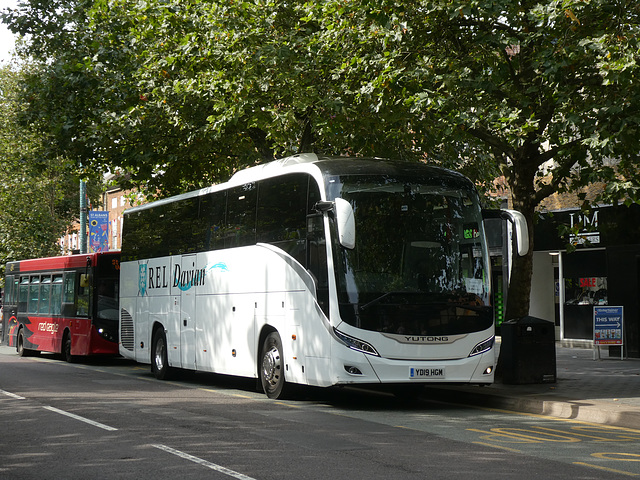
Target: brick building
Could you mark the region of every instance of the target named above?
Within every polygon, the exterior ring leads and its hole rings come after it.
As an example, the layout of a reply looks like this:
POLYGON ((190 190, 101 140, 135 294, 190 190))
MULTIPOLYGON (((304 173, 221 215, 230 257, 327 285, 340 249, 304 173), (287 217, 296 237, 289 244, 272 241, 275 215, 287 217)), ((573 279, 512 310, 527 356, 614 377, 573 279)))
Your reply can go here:
MULTIPOLYGON (((103 193, 102 198, 101 205, 91 207, 88 209, 107 211, 109 214, 108 239, 108 250, 119 250, 121 247, 123 212, 132 206, 130 200, 134 195, 131 190, 124 190, 118 186, 110 187, 103 193)), ((77 220, 70 227, 67 234, 60 238, 61 255, 69 255, 73 253, 79 253, 80 245, 80 225, 77 220)), ((104 179, 107 181, 112 180, 112 175, 104 179)))

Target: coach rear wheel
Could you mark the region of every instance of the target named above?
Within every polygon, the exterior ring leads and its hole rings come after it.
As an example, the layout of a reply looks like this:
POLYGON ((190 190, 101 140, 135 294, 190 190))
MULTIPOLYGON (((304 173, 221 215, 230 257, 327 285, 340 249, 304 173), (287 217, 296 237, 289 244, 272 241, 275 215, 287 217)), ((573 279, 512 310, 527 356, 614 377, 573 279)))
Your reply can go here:
POLYGON ((151 368, 152 372, 157 379, 166 379, 169 377, 171 370, 168 363, 166 334, 162 328, 158 328, 155 332, 152 340, 151 361, 151 368))
POLYGON ((284 362, 282 344, 279 334, 276 332, 272 332, 267 336, 263 345, 261 362, 260 367, 260 373, 262 386, 265 393, 269 398, 276 399, 284 396, 286 384, 284 368, 284 362))

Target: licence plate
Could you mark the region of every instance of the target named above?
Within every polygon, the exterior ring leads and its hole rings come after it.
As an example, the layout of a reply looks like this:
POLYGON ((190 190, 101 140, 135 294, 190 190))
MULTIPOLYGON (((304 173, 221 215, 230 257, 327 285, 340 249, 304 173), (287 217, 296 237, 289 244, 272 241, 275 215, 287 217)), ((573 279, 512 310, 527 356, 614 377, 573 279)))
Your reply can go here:
POLYGON ((409 376, 410 379, 433 378, 445 378, 445 367, 410 367, 409 376))

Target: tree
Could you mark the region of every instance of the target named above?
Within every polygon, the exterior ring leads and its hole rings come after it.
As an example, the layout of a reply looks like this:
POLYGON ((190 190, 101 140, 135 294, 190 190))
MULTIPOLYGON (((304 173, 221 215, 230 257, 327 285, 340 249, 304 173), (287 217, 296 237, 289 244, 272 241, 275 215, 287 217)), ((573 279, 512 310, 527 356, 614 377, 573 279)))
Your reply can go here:
POLYGON ((66 232, 79 210, 78 191, 79 178, 74 164, 63 157, 47 158, 47 140, 41 136, 41 129, 30 128, 17 122, 18 112, 22 106, 17 100, 16 93, 23 78, 23 74, 4 67, 0 72, 0 234, 0 268, 3 272, 7 261, 60 254, 59 238, 66 232))
MULTIPOLYGON (((175 2, 120 0, 108 2, 75 0, 72 18, 65 17, 64 41, 51 34, 42 78, 33 77, 25 89, 32 118, 47 117, 51 122, 55 142, 67 155, 92 165, 118 167, 130 171, 135 182, 147 181, 151 192, 166 195, 221 180, 238 168, 290 153, 316 151, 321 153, 389 156, 434 162, 461 170, 486 185, 500 173, 507 177, 514 207, 525 214, 532 234, 536 206, 552 192, 573 189, 600 179, 608 180, 607 195, 614 200, 637 192, 639 95, 637 66, 640 7, 634 0, 503 0, 435 0, 431 1, 369 0, 309 2, 262 0, 213 3, 203 0, 175 2)), ((515 262, 508 317, 528 314, 532 254, 515 262)), ((47 33, 39 22, 17 21, 24 16, 41 18, 43 9, 54 15, 57 2, 24 0, 30 7, 7 19, 14 28, 28 27, 23 33, 47 33)))
MULTIPOLYGON (((469 165, 487 161, 485 156, 467 156, 475 150, 489 152, 509 183, 514 207, 525 214, 532 235, 536 205, 553 192, 579 187, 599 179, 607 179, 612 197, 635 192, 631 185, 637 185, 639 98, 636 58, 639 50, 640 6, 632 1, 517 1, 505 2, 445 0, 428 2, 360 2, 356 5, 343 2, 322 2, 315 17, 324 22, 321 31, 349 32, 350 41, 339 38, 340 45, 355 45, 357 37, 381 44, 377 50, 366 46, 349 53, 350 65, 340 70, 338 81, 364 82, 361 92, 380 101, 384 105, 410 104, 410 131, 429 131, 437 141, 427 149, 434 156, 445 151, 440 142, 450 138, 455 146, 465 145, 461 155, 469 165), (611 159, 617 159, 617 169, 611 167, 611 159)), ((532 253, 515 261, 508 316, 512 318, 528 314, 532 260, 532 253)))
MULTIPOLYGON (((77 9, 86 8, 73 23, 67 15, 64 22, 75 26, 55 34, 73 39, 60 39, 53 35, 37 52, 46 51, 42 77, 35 76, 25 85, 24 96, 30 103, 27 119, 46 117, 59 151, 97 169, 121 168, 131 175, 132 182, 154 195, 166 196, 224 180, 238 168, 295 153, 313 151, 324 153, 386 156, 414 159, 422 158, 433 140, 426 119, 412 120, 411 105, 404 102, 401 90, 388 97, 376 92, 378 70, 385 58, 375 43, 367 53, 358 29, 341 33, 344 46, 326 32, 312 5, 300 2, 230 2, 221 6, 200 0, 185 1, 178 4, 121 0, 114 2, 77 2, 77 9), (345 53, 359 55, 356 69, 345 61, 345 53), (352 70, 353 75, 340 75, 342 70, 352 70), (364 74, 362 82, 355 74, 364 74)), ((48 17, 55 14, 56 2, 25 1, 22 10, 4 19, 24 34, 47 35, 38 22, 17 21, 24 17, 48 17)))

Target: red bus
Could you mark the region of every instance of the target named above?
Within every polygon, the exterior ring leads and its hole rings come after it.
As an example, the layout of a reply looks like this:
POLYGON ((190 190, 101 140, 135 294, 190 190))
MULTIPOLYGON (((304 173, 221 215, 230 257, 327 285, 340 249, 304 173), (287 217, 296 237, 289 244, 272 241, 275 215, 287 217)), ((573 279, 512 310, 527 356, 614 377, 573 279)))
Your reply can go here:
POLYGON ((60 354, 66 361, 72 361, 77 356, 118 353, 118 310, 120 252, 104 252, 18 261, 6 264, 6 274, 2 337, 5 345, 15 346, 19 355, 24 356, 41 352, 52 352, 60 354))

